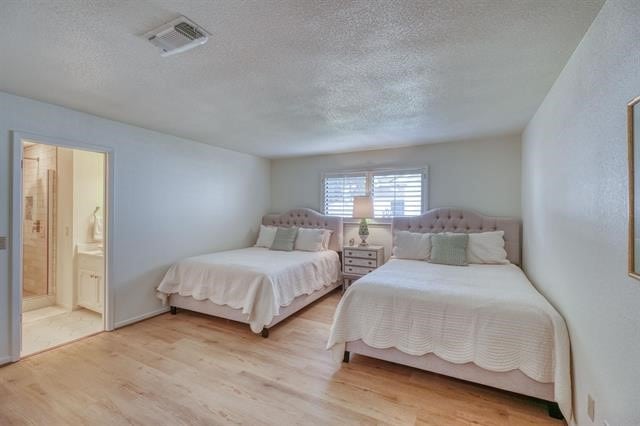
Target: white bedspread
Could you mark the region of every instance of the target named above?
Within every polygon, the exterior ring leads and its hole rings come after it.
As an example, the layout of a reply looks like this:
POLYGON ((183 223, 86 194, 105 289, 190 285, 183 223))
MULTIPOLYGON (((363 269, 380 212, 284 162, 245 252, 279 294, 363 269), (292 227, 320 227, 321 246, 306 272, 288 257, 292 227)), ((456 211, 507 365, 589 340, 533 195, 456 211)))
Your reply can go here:
POLYGON ((171 266, 158 288, 159 295, 166 300, 167 295, 176 293, 182 296, 190 296, 198 300, 207 299, 216 304, 242 310, 243 314, 247 314, 252 331, 259 333, 280 311, 280 307, 287 306, 298 296, 310 294, 337 281, 340 273, 340 264, 338 254, 331 250, 315 252, 293 251, 289 252, 269 250, 265 248, 253 247, 249 248, 219 252, 185 259, 171 266))
POLYGON ((336 311, 327 347, 333 350, 336 361, 341 360, 346 342, 360 340, 374 348, 395 348, 408 354, 418 356, 430 353, 452 363, 474 363, 480 367, 491 371, 502 372, 518 369, 534 380, 545 383, 553 382, 556 399, 567 421, 571 418, 570 349, 567 327, 562 317, 532 285, 516 265, 471 265, 464 267, 431 264, 423 261, 393 259, 381 267, 355 282, 344 295, 336 311))

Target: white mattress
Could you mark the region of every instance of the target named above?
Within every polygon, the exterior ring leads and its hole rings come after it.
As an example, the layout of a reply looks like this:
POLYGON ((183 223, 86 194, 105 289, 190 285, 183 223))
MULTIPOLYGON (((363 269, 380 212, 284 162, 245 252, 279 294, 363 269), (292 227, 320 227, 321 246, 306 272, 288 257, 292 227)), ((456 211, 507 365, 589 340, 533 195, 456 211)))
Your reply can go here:
POLYGON ((259 333, 280 311, 280 307, 287 306, 298 296, 310 294, 337 281, 340 273, 339 254, 331 250, 316 252, 293 251, 289 252, 269 250, 265 248, 252 247, 243 249, 220 252, 185 259, 171 266, 158 288, 159 295, 166 300, 167 295, 176 293, 182 296, 190 296, 197 300, 207 299, 216 304, 242 310, 247 316, 252 331, 259 333))
POLYGON ((346 342, 360 340, 377 349, 395 348, 407 354, 419 356, 432 353, 449 362, 461 364, 471 362, 490 371, 502 372, 518 369, 532 379, 544 383, 553 383, 556 399, 566 418, 571 419, 570 352, 568 332, 563 318, 531 284, 521 270, 515 265, 470 265, 466 267, 438 265, 422 261, 393 259, 381 267, 355 282, 344 295, 336 311, 327 347, 333 349, 336 361, 341 359, 346 342))

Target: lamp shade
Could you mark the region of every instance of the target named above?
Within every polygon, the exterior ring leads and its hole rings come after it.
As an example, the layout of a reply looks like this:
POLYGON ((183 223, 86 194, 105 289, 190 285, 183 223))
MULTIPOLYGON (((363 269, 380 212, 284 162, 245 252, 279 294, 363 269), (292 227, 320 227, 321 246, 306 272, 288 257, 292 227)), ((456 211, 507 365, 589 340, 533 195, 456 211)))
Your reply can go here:
POLYGON ((361 219, 365 218, 372 218, 374 214, 373 204, 373 200, 371 196, 353 196, 353 218, 361 219))

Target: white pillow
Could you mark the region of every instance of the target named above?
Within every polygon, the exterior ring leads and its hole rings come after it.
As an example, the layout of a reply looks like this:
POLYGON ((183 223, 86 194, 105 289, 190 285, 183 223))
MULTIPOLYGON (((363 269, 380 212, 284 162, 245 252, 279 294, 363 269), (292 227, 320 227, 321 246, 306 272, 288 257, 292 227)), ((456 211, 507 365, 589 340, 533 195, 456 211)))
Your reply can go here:
POLYGON ((395 257, 400 259, 423 260, 429 259, 431 251, 430 233, 414 233, 407 231, 398 231, 394 233, 394 245, 392 253, 395 257))
POLYGON ((258 238, 255 247, 261 247, 270 248, 273 243, 277 231, 277 227, 273 226, 268 226, 260 225, 260 229, 258 238))
POLYGON ((468 263, 481 264, 507 264, 511 263, 507 259, 507 254, 505 248, 504 231, 490 231, 492 232, 473 233, 469 233, 469 238, 467 248, 467 257, 468 263))
POLYGON ((323 243, 325 236, 325 229, 302 228, 298 228, 298 231, 294 249, 302 251, 323 251, 323 243))
POLYGON ((325 250, 329 250, 330 239, 333 232, 332 230, 324 229, 323 228, 324 236, 323 243, 322 243, 324 251, 325 250))

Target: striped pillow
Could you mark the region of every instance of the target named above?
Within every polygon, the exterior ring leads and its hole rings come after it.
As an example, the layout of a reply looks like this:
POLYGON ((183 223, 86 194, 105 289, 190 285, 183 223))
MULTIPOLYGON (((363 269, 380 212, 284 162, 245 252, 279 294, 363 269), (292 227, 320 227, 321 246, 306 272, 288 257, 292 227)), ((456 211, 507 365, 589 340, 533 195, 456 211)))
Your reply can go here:
POLYGON ((467 247, 469 238, 467 234, 431 234, 431 253, 430 262, 432 263, 449 265, 462 266, 468 265, 467 254, 467 247))

